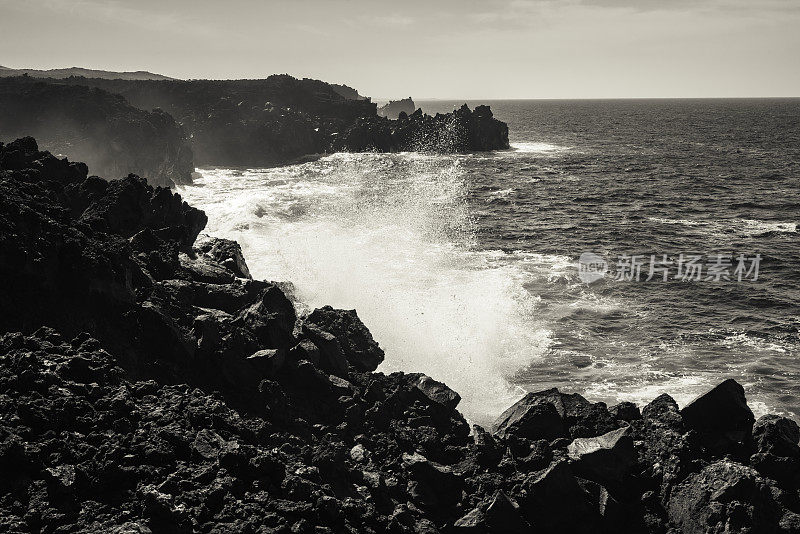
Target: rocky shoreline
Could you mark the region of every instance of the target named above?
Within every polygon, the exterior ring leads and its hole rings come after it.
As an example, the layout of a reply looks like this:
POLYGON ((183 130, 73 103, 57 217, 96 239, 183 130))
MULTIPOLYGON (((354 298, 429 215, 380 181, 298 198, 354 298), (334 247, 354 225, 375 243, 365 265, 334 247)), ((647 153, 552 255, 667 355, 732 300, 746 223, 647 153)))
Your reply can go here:
POLYGON ((87 166, 41 153, 32 137, 0 146, 0 440, 0 532, 23 532, 484 533, 704 533, 709 532, 800 533, 800 430, 794 421, 774 415, 755 419, 740 385, 729 379, 682 409, 666 394, 640 408, 628 402, 609 407, 555 389, 528 394, 502 414, 489 430, 470 425, 457 410, 460 396, 445 385, 422 374, 375 372, 385 355, 355 312, 324 307, 298 317, 290 284, 253 280, 238 243, 201 235, 207 217, 166 188, 154 187, 135 175, 110 182, 89 174, 87 166))
POLYGON ((428 116, 420 110, 400 113, 399 120, 379 116, 376 104, 349 88, 311 79, 298 79, 288 75, 274 75, 258 80, 166 80, 87 78, 76 76, 61 79, 14 77, 0 79, 0 137, 36 136, 44 148, 87 160, 95 171, 114 179, 132 172, 148 177, 155 185, 190 183, 194 166, 279 166, 327 153, 369 151, 390 152, 408 150, 451 153, 509 149, 507 125, 494 118, 488 106, 477 106, 474 111, 465 106, 451 113, 428 116))

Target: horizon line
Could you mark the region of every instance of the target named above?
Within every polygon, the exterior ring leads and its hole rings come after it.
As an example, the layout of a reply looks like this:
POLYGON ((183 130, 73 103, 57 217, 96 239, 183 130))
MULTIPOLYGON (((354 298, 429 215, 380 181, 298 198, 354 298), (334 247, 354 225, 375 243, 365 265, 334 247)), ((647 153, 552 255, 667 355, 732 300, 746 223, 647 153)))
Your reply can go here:
MULTIPOLYGON (((469 101, 520 101, 543 100, 735 100, 758 99, 800 99, 800 95, 768 95, 766 96, 617 96, 589 97, 585 96, 577 97, 492 97, 488 98, 474 97, 443 98, 441 97, 421 97, 417 98, 411 97, 416 101, 424 102, 441 101, 445 102, 462 100, 469 101)), ((388 98, 382 97, 369 97, 373 100, 389 100, 388 98)))

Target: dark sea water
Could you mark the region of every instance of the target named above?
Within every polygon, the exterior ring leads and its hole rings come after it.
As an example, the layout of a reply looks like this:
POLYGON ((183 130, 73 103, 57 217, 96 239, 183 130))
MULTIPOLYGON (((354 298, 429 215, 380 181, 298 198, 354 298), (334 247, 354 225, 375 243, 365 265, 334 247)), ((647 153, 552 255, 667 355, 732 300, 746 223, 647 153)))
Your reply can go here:
MULTIPOLYGON (((496 117, 508 123, 512 150, 483 154, 444 156, 417 154, 336 154, 311 163, 278 169, 200 169, 203 179, 182 191, 189 201, 209 211, 209 232, 240 240, 256 276, 294 281, 298 298, 311 307, 326 303, 356 310, 388 353, 382 370, 424 371, 461 392, 463 411, 476 421, 486 423, 523 392, 554 386, 611 404, 625 399, 643 403, 666 391, 682 405, 729 376, 742 382, 756 415, 771 411, 800 417, 800 243, 797 227, 800 199, 800 100, 757 100, 489 101, 496 117), (579 257, 588 251, 607 259, 613 271, 622 254, 643 260, 641 280, 616 280, 614 271, 590 285, 579 278, 579 257), (676 280, 678 257, 700 256, 704 268, 721 254, 731 258, 730 280, 676 280), (668 280, 647 278, 651 257, 667 254, 668 280), (741 254, 748 269, 759 254, 758 272, 738 281, 735 270, 741 254)), ((463 102, 419 102, 427 113, 450 111, 463 102)))

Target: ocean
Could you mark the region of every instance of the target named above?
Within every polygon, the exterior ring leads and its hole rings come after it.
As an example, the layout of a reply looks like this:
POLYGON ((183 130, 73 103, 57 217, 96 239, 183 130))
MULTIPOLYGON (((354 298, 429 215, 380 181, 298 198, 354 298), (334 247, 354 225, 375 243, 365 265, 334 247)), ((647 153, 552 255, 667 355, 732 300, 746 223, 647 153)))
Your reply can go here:
MULTIPOLYGON (((380 371, 424 372, 462 394, 461 411, 472 421, 486 425, 523 393, 553 387, 611 405, 621 401, 647 402, 666 392, 683 405, 729 376, 743 384, 756 416, 772 411, 800 419, 800 241, 797 230, 800 206, 800 99, 712 100, 558 100, 466 102, 490 104, 496 117, 508 123, 512 150, 465 155, 401 154, 333 154, 301 165, 264 169, 201 168, 195 184, 179 190, 188 202, 208 212, 207 233, 240 241, 254 277, 292 282, 295 296, 308 310, 324 304, 356 310, 387 354, 380 371)), ((428 113, 451 111, 464 101, 417 102, 428 113)))

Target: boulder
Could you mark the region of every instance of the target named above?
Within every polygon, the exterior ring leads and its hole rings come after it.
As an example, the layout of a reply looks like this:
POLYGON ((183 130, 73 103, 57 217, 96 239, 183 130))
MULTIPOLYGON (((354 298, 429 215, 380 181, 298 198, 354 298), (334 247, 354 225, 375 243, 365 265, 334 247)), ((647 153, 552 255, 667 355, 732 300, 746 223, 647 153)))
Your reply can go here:
POLYGON ((529 523, 535 527, 537 532, 559 534, 565 532, 580 534, 601 533, 601 519, 591 502, 590 496, 582 489, 565 460, 554 460, 550 466, 539 472, 529 475, 522 484, 525 494, 520 506, 523 515, 529 523))
POLYGON ((679 413, 679 408, 677 403, 672 397, 667 394, 661 394, 642 409, 642 417, 646 419, 659 420, 663 422, 670 421, 674 421, 682 425, 683 420, 679 413))
POLYGON ((445 408, 450 411, 455 410, 461 399, 460 395, 444 384, 433 379, 421 373, 415 383, 415 387, 427 398, 431 401, 445 408))
POLYGON ((384 352, 373 339, 371 334, 358 317, 355 310, 343 310, 335 309, 329 306, 314 310, 306 319, 305 323, 313 325, 320 330, 328 332, 334 336, 340 345, 348 364, 358 371, 370 372, 375 370, 384 358, 384 352))
POLYGON ((504 451, 491 434, 478 425, 473 425, 473 440, 476 452, 476 460, 478 464, 485 467, 492 466, 496 466, 500 461, 503 455, 504 451))
POLYGON ((463 481, 448 468, 430 460, 418 453, 402 454, 402 466, 409 480, 408 487, 409 494, 419 505, 428 508, 439 506, 453 506, 461 500, 463 481))
POLYGON ((621 425, 609 412, 604 403, 591 403, 578 394, 564 394, 555 388, 547 390, 529 393, 508 409, 496 420, 492 428, 494 432, 506 434, 508 425, 519 426, 522 422, 537 419, 535 426, 525 422, 525 432, 535 432, 525 437, 532 439, 554 439, 560 437, 582 437, 595 436, 617 428, 621 425), (553 412, 547 408, 527 409, 531 406, 552 406, 556 414, 561 420, 561 430, 551 417, 553 412), (532 430, 533 426, 541 428, 538 432, 532 430), (550 426, 543 426, 546 422, 550 426))
POLYGON ((743 387, 732 379, 728 379, 690 403, 680 411, 683 421, 687 428, 697 431, 703 439, 704 444, 716 454, 722 454, 730 452, 739 453, 746 448, 750 439, 755 418, 746 401, 743 387))
POLYGON ((618 420, 629 422, 636 420, 641 419, 642 415, 638 407, 633 402, 623 402, 609 408, 609 414, 618 420))
POLYGON ((753 438, 757 452, 773 454, 777 456, 800 458, 800 426, 792 419, 776 415, 766 415, 759 418, 753 426, 753 438))
POLYGON ((310 362, 316 366, 320 366, 321 356, 320 349, 311 341, 307 339, 302 340, 296 345, 289 350, 289 357, 295 361, 306 360, 310 362))
POLYGON ((554 406, 548 403, 540 404, 526 404, 523 399, 504 412, 495 422, 492 427, 492 433, 501 438, 506 438, 512 435, 532 440, 541 439, 551 440, 566 436, 566 432, 562 420, 554 406))
POLYGON ((648 480, 653 490, 662 495, 668 495, 672 485, 697 469, 697 465, 700 461, 702 448, 697 441, 695 433, 688 433, 685 428, 675 400, 667 394, 662 394, 642 409, 642 419, 633 421, 630 426, 638 455, 638 465, 635 473, 644 480, 648 480))
POLYGON ((747 533, 752 532, 780 532, 778 525, 783 516, 782 508, 774 499, 768 483, 752 468, 727 460, 721 460, 707 466, 701 472, 693 474, 674 488, 666 508, 670 525, 683 534, 705 534, 709 532, 747 533))
POLYGON ((252 372, 256 373, 260 377, 274 377, 280 371, 284 364, 286 359, 284 351, 279 349, 262 349, 245 358, 252 368, 252 372))
POLYGON ((195 251, 207 255, 215 262, 223 266, 236 277, 253 279, 243 255, 241 247, 237 242, 227 239, 205 236, 201 236, 195 243, 194 247, 195 251))
POLYGON ((246 328, 255 338, 263 348, 285 348, 293 341, 293 331, 296 318, 294 306, 281 289, 275 284, 268 284, 260 292, 252 305, 239 313, 234 321, 234 325, 246 328))
POLYGON ((784 487, 791 488, 800 486, 800 447, 797 442, 800 438, 800 430, 796 422, 790 419, 775 415, 765 415, 757 420, 753 429, 753 438, 756 450, 750 458, 750 464, 763 476, 768 477, 781 483, 784 487))
MULTIPOLYGON (((319 365, 321 369, 331 374, 345 378, 349 376, 349 368, 347 359, 337 337, 330 333, 321 329, 312 323, 305 323, 303 326, 303 333, 319 351, 319 365)), ((307 354, 313 359, 314 355, 313 350, 307 351, 303 350, 302 354, 307 354)), ((298 350, 295 354, 301 354, 298 350)))
POLYGON ((179 253, 179 260, 181 267, 186 270, 192 280, 199 282, 210 284, 229 284, 233 282, 235 277, 231 272, 218 263, 210 260, 209 258, 203 255, 197 255, 193 253, 179 253))
POLYGON ((590 438, 576 438, 568 447, 568 455, 572 463, 572 469, 579 476, 602 483, 621 484, 628 473, 637 460, 637 456, 629 427, 624 427, 599 436, 590 438))

